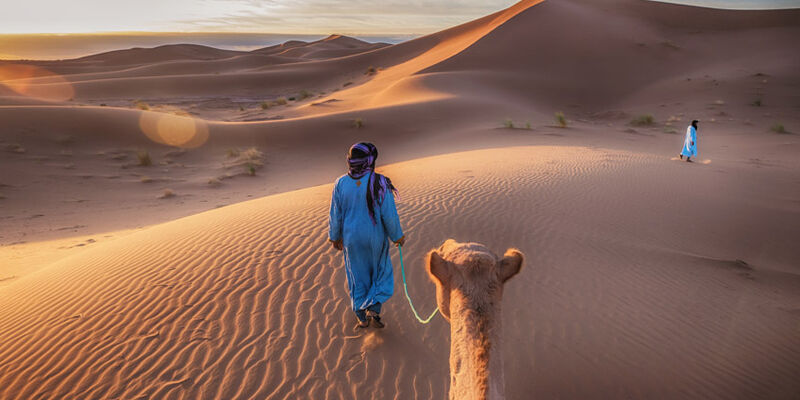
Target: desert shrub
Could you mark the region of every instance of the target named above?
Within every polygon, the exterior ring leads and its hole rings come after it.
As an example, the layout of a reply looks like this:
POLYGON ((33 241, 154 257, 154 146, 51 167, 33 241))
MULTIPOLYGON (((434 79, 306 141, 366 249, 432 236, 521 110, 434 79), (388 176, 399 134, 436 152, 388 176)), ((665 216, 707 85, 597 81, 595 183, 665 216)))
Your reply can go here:
MULTIPOLYGON (((260 103, 262 110, 266 110, 270 108, 271 106, 270 102, 264 101, 260 103)), ((242 110, 241 106, 240 109, 241 110, 242 110)))
POLYGON ((365 75, 373 75, 377 73, 377 69, 374 66, 369 66, 365 72, 365 75))
POLYGON ((671 41, 668 40, 666 41, 661 42, 662 47, 663 46, 674 50, 676 50, 680 49, 680 46, 671 41))
POLYGON ((362 128, 364 126, 364 122, 362 118, 355 118, 353 121, 353 126, 358 129, 362 128))
POLYGON ((289 97, 288 100, 291 101, 296 101, 296 97, 289 97))
POLYGON ((224 167, 229 168, 242 168, 250 175, 255 175, 255 170, 263 166, 263 160, 264 154, 255 147, 252 147, 242 151, 231 149, 228 152, 228 158, 236 158, 234 160, 223 163, 224 167))
POLYGON ((263 158, 263 153, 256 148, 255 147, 251 147, 241 152, 239 156, 240 158, 252 161, 259 160, 263 158))
POLYGON ((13 143, 11 144, 7 144, 5 147, 6 151, 10 152, 15 153, 21 154, 26 152, 26 149, 21 145, 17 143, 13 143))
POLYGON ((140 109, 141 110, 149 110, 150 108, 149 104, 145 103, 147 102, 140 101, 136 101, 135 104, 136 108, 140 109))
POLYGON ((508 118, 503 121, 503 126, 508 129, 512 129, 514 128, 514 124, 512 119, 508 118))
POLYGON ((215 178, 213 177, 208 180, 207 184, 212 187, 217 187, 221 185, 223 183, 217 178, 215 178))
POLYGON ((532 128, 531 122, 526 122, 525 127, 525 129, 529 130, 533 129, 532 128))
POLYGON ((285 97, 280 97, 274 102, 278 105, 285 105, 289 103, 285 97))
POLYGON ((63 134, 55 137, 53 140, 57 143, 61 145, 67 145, 71 144, 75 142, 75 137, 72 135, 67 134, 63 134))
POLYGON ((354 83, 351 81, 347 81, 349 82, 345 82, 343 85, 343 87, 346 87, 351 85, 354 83))
POLYGON ((175 192, 170 189, 166 188, 168 189, 164 189, 163 193, 157 198, 163 199, 170 198, 176 196, 175 192))
POLYGON ((779 123, 775 123, 777 124, 772 125, 771 130, 776 133, 782 133, 780 134, 788 133, 783 124, 779 123))
POLYGON ((654 121, 654 117, 652 115, 648 114, 643 114, 631 120, 630 124, 636 126, 648 126, 653 125, 654 121))
POLYGON ((761 99, 755 99, 751 104, 752 106, 761 107, 763 104, 761 99))
POLYGON ((562 128, 566 128, 568 124, 565 116, 563 112, 556 112, 555 115, 555 119, 558 126, 562 128))
POLYGON ((150 153, 145 150, 141 150, 137 152, 137 157, 139 162, 138 166, 151 166, 152 164, 152 160, 149 154, 150 153))
POLYGON ((105 103, 101 103, 100 105, 101 107, 105 107, 108 105, 105 103))
POLYGON ((147 176, 143 176, 140 178, 140 182, 143 183, 152 183, 153 181, 153 179, 147 176))
POLYGON ((299 99, 302 100, 312 96, 314 94, 306 90, 301 90, 299 94, 299 99))

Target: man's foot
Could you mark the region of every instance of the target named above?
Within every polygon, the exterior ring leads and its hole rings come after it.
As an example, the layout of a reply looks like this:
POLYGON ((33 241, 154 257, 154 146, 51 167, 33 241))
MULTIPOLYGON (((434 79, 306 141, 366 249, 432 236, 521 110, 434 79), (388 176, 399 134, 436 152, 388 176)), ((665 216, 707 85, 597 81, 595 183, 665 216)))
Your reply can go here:
POLYGON ((689 158, 691 157, 687 157, 686 161, 689 162, 694 162, 689 158))
POLYGON ((365 321, 358 320, 357 324, 355 328, 356 330, 363 329, 369 327, 370 323, 370 318, 368 317, 365 321))
POLYGON ((680 159, 683 160, 683 155, 681 154, 679 154, 680 159))
POLYGON ((385 327, 385 325, 381 320, 380 315, 374 312, 375 311, 368 310, 367 313, 367 318, 372 320, 375 327, 380 329, 385 327))

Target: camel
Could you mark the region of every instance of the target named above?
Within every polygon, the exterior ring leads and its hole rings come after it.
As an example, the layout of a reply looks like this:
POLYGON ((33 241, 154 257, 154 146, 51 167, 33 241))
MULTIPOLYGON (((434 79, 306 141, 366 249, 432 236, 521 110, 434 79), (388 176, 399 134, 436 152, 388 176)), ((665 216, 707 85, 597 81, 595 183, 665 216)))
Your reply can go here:
POLYGON ((453 400, 504 399, 503 361, 501 351, 501 302, 504 283, 520 271, 524 255, 516 249, 508 249, 502 260, 480 243, 459 243, 449 238, 440 248, 428 252, 426 267, 430 278, 436 284, 436 297, 441 315, 451 324, 450 371, 450 387, 449 398, 453 400))

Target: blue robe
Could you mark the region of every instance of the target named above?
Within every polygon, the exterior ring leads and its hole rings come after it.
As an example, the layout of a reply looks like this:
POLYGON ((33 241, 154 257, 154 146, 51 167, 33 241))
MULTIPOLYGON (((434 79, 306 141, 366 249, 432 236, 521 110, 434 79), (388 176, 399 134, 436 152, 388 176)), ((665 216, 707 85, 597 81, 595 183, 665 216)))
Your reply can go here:
POLYGON ((369 172, 357 181, 346 174, 336 181, 332 196, 329 220, 329 239, 334 241, 343 240, 343 249, 347 280, 353 311, 363 310, 377 303, 383 303, 392 296, 394 287, 393 270, 389 252, 391 244, 388 240, 394 241, 399 240, 403 235, 392 191, 388 189, 381 205, 374 207, 375 224, 371 219, 366 203, 366 194, 368 178, 373 173, 369 172))
POLYGON ((681 154, 688 157, 697 157, 697 144, 696 129, 690 125, 687 129, 686 135, 683 148, 681 154))

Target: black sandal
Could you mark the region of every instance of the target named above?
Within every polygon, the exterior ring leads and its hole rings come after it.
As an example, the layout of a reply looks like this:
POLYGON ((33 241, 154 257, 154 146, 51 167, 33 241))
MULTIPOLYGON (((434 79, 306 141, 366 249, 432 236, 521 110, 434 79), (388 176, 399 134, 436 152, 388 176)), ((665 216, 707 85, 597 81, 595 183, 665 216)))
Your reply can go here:
POLYGON ((356 326, 355 327, 356 330, 358 330, 366 328, 370 326, 370 320, 368 317, 367 319, 363 321, 359 320, 358 321, 356 326))
POLYGON ((374 322, 374 326, 379 329, 384 328, 385 324, 381 321, 380 315, 374 312, 375 311, 368 310, 367 313, 366 311, 368 320, 370 319, 374 322))

